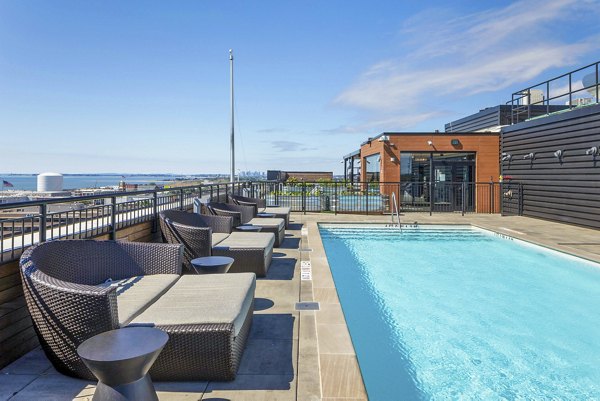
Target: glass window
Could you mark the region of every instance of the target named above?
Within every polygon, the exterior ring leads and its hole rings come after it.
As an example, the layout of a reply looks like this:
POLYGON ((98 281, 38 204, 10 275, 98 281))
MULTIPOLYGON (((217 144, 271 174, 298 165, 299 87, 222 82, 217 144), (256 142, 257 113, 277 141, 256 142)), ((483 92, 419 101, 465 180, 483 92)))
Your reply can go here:
POLYGON ((400 166, 401 182, 429 182, 430 171, 431 153, 419 153, 401 152, 400 157, 400 166))
POLYGON ((381 159, 380 154, 375 154, 365 157, 364 159, 366 175, 365 180, 367 182, 376 182, 380 181, 381 159))

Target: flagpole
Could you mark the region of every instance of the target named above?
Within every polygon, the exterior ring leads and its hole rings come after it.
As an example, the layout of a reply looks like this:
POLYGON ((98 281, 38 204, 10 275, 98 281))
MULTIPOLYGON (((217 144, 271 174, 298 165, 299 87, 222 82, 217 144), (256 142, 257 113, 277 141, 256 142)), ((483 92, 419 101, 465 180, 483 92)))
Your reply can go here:
POLYGON ((231 111, 231 121, 230 144, 230 181, 233 185, 235 176, 235 156, 234 125, 234 77, 233 56, 232 49, 229 50, 230 70, 230 97, 231 105, 230 103, 231 111))

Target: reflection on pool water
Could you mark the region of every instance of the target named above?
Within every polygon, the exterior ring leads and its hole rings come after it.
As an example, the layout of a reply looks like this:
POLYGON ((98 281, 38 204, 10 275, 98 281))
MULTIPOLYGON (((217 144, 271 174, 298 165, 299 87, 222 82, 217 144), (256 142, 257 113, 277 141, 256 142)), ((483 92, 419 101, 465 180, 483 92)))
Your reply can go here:
POLYGON ((436 399, 442 400, 472 399, 493 400, 581 400, 598 399, 600 394, 600 268, 597 264, 467 226, 428 226, 399 230, 373 226, 365 227, 321 224, 320 231, 369 396, 371 401, 436 399))

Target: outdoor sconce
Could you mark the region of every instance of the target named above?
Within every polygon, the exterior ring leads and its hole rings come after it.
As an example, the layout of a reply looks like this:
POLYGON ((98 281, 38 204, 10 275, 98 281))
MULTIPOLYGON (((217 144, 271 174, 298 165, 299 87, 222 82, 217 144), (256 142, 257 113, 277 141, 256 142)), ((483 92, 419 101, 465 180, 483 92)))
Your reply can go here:
POLYGON ((595 156, 599 154, 599 150, 598 147, 594 146, 587 150, 586 151, 586 155, 590 155, 595 156))
POLYGON ((560 160, 562 160, 563 155, 563 151, 559 149, 560 150, 558 150, 554 152, 554 156, 560 160))
POLYGON ((502 161, 506 161, 511 162, 512 158, 512 155, 511 155, 507 153, 502 153, 502 161))
POLYGON ((529 159, 533 160, 535 157, 535 153, 529 153, 525 155, 524 154, 523 159, 529 159))
POLYGON ((428 140, 427 143, 429 146, 433 146, 433 142, 430 140, 428 140))
POLYGON ((396 162, 397 160, 397 158, 395 157, 390 157, 390 161, 392 162, 396 162))
POLYGON ((460 146, 460 140, 458 139, 451 139, 451 145, 454 146, 460 146))

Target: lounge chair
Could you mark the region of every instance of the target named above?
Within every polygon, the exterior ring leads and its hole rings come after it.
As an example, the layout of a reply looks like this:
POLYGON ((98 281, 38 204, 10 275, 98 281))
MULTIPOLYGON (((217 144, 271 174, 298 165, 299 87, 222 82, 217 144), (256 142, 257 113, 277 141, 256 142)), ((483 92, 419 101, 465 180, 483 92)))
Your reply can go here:
POLYGON ((275 236, 271 233, 254 233, 232 232, 232 217, 212 216, 172 210, 160 212, 159 216, 161 228, 164 238, 168 243, 184 244, 184 252, 183 256, 184 266, 190 271, 195 271, 190 263, 192 259, 204 256, 229 256, 235 260, 229 270, 230 273, 245 272, 252 272, 261 277, 265 276, 271 263, 275 236))
POLYGON ((276 218, 281 218, 285 220, 285 227, 289 229, 290 207, 268 206, 266 204, 266 200, 258 198, 252 198, 229 194, 229 203, 246 206, 253 206, 255 209, 255 214, 260 213, 265 213, 274 214, 276 218))
POLYGON ((169 341, 149 372, 153 380, 166 381, 233 380, 236 374, 252 322, 255 286, 255 275, 250 273, 215 275, 181 275, 182 245, 83 240, 62 240, 43 243, 29 248, 21 257, 20 268, 26 302, 43 349, 57 371, 67 375, 92 380, 96 380, 75 351, 79 345, 96 334, 115 329, 137 326, 151 326, 165 331, 169 336, 169 341))
POLYGON ((285 220, 280 218, 272 217, 264 218, 256 217, 255 208, 252 206, 247 206, 222 203, 213 203, 211 202, 206 205, 209 212, 217 216, 228 216, 233 218, 233 223, 234 227, 245 224, 260 226, 263 232, 272 232, 275 236, 275 247, 279 247, 285 238, 285 220))

